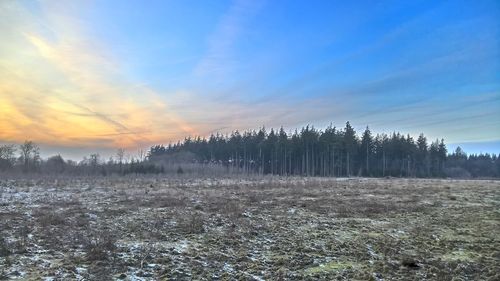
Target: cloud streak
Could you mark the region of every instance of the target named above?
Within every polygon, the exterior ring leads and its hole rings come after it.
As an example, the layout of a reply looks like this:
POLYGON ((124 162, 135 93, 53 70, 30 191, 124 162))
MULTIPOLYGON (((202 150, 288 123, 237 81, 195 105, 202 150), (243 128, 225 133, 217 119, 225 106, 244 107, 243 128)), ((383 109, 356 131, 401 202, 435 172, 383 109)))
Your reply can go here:
POLYGON ((64 11, 50 3, 41 2, 43 15, 31 15, 19 2, 1 2, 1 16, 9 17, 10 12, 21 16, 0 23, 0 27, 8 39, 0 48, 0 109, 2 113, 0 119, 0 140, 19 142, 28 138, 44 143, 62 145, 95 145, 111 147, 134 147, 163 141, 172 138, 171 130, 179 138, 184 135, 196 133, 196 129, 186 122, 173 111, 159 94, 145 86, 137 86, 120 72, 120 65, 112 56, 108 56, 103 49, 94 47, 99 45, 78 23, 71 19, 71 13, 64 11), (44 18, 48 21, 43 24, 39 23, 40 18, 44 18), (49 31, 45 26, 51 26, 49 31))
POLYGON ((220 79, 229 71, 233 70, 239 62, 235 57, 233 51, 238 39, 244 32, 245 25, 254 17, 264 4, 263 0, 234 0, 227 12, 222 17, 213 34, 208 37, 208 49, 205 55, 199 62, 195 68, 194 73, 198 76, 207 76, 220 79))
POLYGON ((318 3, 303 5, 287 5, 251 0, 235 0, 225 9, 219 4, 202 32, 182 35, 200 24, 194 17, 180 20, 155 18, 147 25, 133 24, 135 35, 129 34, 131 28, 88 22, 87 8, 117 21, 115 11, 101 10, 91 2, 69 2, 37 1, 34 8, 21 1, 0 1, 0 137, 0 141, 15 142, 31 139, 50 147, 96 147, 110 149, 121 147, 133 148, 177 141, 189 136, 256 128, 260 126, 294 128, 310 123, 321 127, 333 122, 339 125, 348 120, 360 129, 367 125, 373 126, 374 131, 410 128, 458 142, 466 138, 465 129, 479 122, 484 128, 472 131, 478 139, 498 139, 498 123, 488 121, 494 118, 494 106, 498 106, 498 77, 491 74, 498 71, 498 64, 490 63, 499 57, 497 30, 489 19, 433 21, 441 14, 454 6, 446 3, 428 7, 378 29, 372 26, 377 13, 345 29, 334 10, 322 11, 318 3), (135 46, 129 41, 103 37, 120 33, 129 40, 140 40, 143 31, 151 41, 135 46), (324 38, 326 33, 339 35, 333 43, 307 42, 308 38, 324 38), (173 40, 190 51, 177 53, 177 49, 160 48, 173 40), (172 21, 183 27, 178 30, 172 27, 172 21), (295 33, 291 37, 280 31, 295 33), (316 17, 329 17, 316 22, 316 17), (106 31, 100 34, 97 26, 106 31), (282 22, 274 21, 281 16, 282 22))

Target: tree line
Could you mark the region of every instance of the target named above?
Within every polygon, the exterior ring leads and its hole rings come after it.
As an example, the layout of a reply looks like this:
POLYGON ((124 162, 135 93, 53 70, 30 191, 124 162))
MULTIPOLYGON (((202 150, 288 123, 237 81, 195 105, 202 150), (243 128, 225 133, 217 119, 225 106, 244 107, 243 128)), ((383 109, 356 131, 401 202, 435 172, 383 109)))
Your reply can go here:
POLYGON ((194 162, 205 165, 217 165, 226 167, 232 172, 283 175, 343 177, 356 176, 379 177, 500 177, 500 162, 498 155, 492 154, 467 155, 459 148, 449 155, 443 139, 429 142, 423 133, 415 140, 412 136, 399 133, 373 135, 368 126, 359 137, 348 121, 344 128, 339 129, 331 125, 324 130, 317 130, 311 125, 288 134, 283 128, 267 131, 264 127, 256 131, 246 131, 242 133, 235 131, 228 135, 214 134, 207 138, 197 137, 188 137, 184 141, 166 146, 158 145, 151 147, 148 154, 149 161, 157 162, 161 160, 174 159, 194 162))
POLYGON ((26 141, 18 146, 10 144, 4 145, 0 145, 0 172, 7 173, 29 173, 52 174, 81 175, 103 175, 103 176, 115 174, 119 175, 132 174, 159 174, 165 172, 164 168, 153 163, 146 161, 145 155, 141 150, 136 157, 126 157, 125 149, 118 149, 115 155, 106 160, 102 158, 100 154, 94 153, 84 157, 81 161, 66 160, 60 155, 55 155, 43 160, 40 156, 40 149, 38 145, 31 141, 26 141))
POLYGON ((156 174, 193 172, 206 174, 215 173, 258 174, 262 175, 346 177, 353 176, 378 177, 450 177, 459 178, 482 177, 500 177, 500 158, 494 154, 474 154, 468 155, 459 147, 449 154, 443 139, 430 142, 421 133, 416 140, 412 136, 398 133, 373 135, 368 126, 359 136, 348 121, 344 128, 337 128, 332 125, 323 130, 318 130, 312 126, 307 126, 288 134, 282 127, 278 130, 272 129, 268 132, 265 128, 243 132, 235 131, 228 135, 212 134, 208 138, 196 137, 189 137, 175 144, 152 146, 147 153, 141 152, 135 157, 125 157, 124 149, 118 149, 115 156, 105 160, 98 154, 91 154, 80 161, 64 160, 59 154, 42 160, 39 147, 31 141, 27 141, 20 145, 0 145, 0 172, 5 172, 106 175, 115 174, 156 174))

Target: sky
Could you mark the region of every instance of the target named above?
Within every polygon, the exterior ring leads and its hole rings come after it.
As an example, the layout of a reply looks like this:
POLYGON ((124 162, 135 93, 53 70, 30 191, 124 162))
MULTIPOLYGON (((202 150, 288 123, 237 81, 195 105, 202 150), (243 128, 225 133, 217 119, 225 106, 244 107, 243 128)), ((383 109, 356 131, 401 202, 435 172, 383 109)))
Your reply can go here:
POLYGON ((288 131, 310 124, 320 129, 332 123, 342 128, 348 120, 359 133, 367 126, 375 133, 398 131, 416 136, 423 132, 429 139, 444 138, 450 150, 459 145, 468 153, 488 152, 500 154, 500 2, 496 0, 460 1, 366 1, 233 0, 201 1, 179 0, 145 1, 55 1, 1 0, 0 8, 0 143, 20 143, 29 138, 41 146, 43 155, 59 154, 76 159, 93 152, 110 155, 121 146, 132 154, 154 144, 176 142, 188 136, 207 136, 212 133, 283 126, 288 131))

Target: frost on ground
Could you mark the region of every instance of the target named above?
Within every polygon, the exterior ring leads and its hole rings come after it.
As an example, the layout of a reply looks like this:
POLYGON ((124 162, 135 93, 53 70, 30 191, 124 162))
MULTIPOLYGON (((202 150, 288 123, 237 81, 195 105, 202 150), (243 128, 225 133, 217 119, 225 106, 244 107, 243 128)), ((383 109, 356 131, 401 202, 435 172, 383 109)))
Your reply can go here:
POLYGON ((481 280, 500 280, 500 181, 471 181, 380 179, 351 179, 347 180, 290 178, 237 179, 89 178, 68 179, 32 179, 0 180, 0 279, 39 280, 253 280, 481 280))

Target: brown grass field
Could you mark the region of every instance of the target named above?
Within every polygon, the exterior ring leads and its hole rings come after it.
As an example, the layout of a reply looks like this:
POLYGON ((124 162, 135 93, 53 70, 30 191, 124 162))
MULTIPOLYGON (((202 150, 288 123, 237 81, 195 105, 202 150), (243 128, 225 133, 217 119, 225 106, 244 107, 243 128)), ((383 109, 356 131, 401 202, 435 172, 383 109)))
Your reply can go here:
POLYGON ((500 280, 500 182, 485 180, 473 181, 406 179, 251 178, 247 179, 123 178, 81 178, 0 180, 0 280, 309 280, 500 280))

